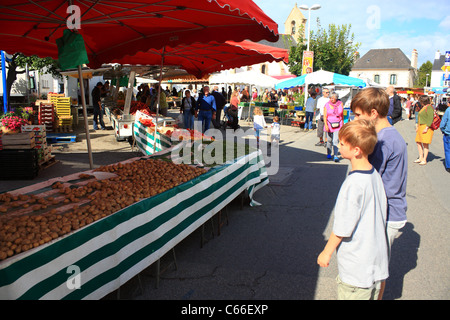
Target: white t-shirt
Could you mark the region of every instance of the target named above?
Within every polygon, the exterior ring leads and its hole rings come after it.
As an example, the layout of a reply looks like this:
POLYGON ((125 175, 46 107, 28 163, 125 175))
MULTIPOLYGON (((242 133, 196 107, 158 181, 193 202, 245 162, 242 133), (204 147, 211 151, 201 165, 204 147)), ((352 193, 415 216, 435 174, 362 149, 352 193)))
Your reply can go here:
POLYGON ((336 236, 343 237, 342 241, 337 250, 337 259, 340 279, 345 283, 362 288, 371 288, 376 282, 388 279, 388 248, 386 232, 387 201, 384 187, 380 174, 373 168, 369 171, 354 171, 350 173, 342 185, 336 201, 333 231, 336 236))
POLYGON ((276 122, 275 122, 271 124, 271 135, 279 135, 280 133, 280 123, 276 122))
POLYGON ((317 115, 317 120, 322 116, 324 115, 324 107, 326 104, 330 99, 322 96, 322 97, 319 98, 317 102, 317 108, 320 112, 321 113, 317 115))

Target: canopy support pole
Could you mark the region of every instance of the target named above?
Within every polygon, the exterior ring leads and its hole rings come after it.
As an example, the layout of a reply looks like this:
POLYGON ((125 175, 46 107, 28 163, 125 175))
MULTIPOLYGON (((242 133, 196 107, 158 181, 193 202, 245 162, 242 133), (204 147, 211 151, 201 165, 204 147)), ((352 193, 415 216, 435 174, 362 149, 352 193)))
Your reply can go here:
POLYGON ((161 87, 162 79, 163 68, 164 64, 165 50, 166 49, 164 45, 162 52, 161 59, 160 73, 158 87, 157 100, 157 104, 155 125, 154 140, 153 149, 153 153, 155 153, 156 149, 157 136, 158 122, 158 118, 160 106, 161 87))
POLYGON ((3 51, 1 51, 1 59, 2 73, 3 93, 3 112, 6 114, 8 111, 8 104, 7 95, 8 97, 7 90, 6 71, 6 65, 5 52, 3 51))
POLYGON ((80 90, 83 109, 83 113, 85 125, 86 137, 87 146, 89 158, 90 168, 92 171, 93 167, 93 160, 91 146, 89 129, 87 113, 85 95, 85 91, 82 73, 82 70, 81 65, 78 65, 78 73, 80 84, 80 90))
POLYGON ((133 92, 133 90, 135 79, 136 71, 131 71, 130 73, 128 85, 127 89, 127 93, 125 101, 124 110, 124 115, 129 115, 130 113, 130 109, 133 92))

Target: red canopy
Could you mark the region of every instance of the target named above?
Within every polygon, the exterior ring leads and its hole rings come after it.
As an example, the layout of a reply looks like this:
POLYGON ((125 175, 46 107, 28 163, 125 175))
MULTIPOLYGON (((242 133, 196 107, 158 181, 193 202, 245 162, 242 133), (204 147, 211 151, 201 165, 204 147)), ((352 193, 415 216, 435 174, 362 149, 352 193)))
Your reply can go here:
POLYGON ((100 0, 96 1, 84 0, 72 0, 71 3, 80 9, 79 20, 75 11, 68 11, 69 0, 2 0, 0 6, 0 45, 2 50, 12 53, 21 52, 27 55, 49 56, 58 59, 58 51, 55 39, 62 37, 63 30, 67 28, 66 21, 79 21, 82 28, 77 30, 83 36, 91 67, 97 67, 103 63, 109 63, 114 59, 118 59, 128 54, 132 55, 140 51, 145 52, 152 48, 159 49, 167 45, 174 47, 181 44, 190 44, 196 42, 208 42, 212 40, 223 42, 228 40, 241 41, 248 39, 256 42, 264 39, 275 42, 278 38, 277 24, 270 18, 251 0, 100 0))
MULTIPOLYGON (((224 43, 212 42, 206 44, 200 43, 196 43, 189 45, 181 45, 174 48, 170 47, 166 47, 164 53, 164 66, 176 66, 199 78, 211 73, 222 70, 265 62, 280 61, 288 62, 289 53, 287 49, 282 49, 248 41, 238 42, 228 41, 224 43)), ((162 50, 152 49, 146 52, 139 52, 133 56, 126 56, 120 59, 114 59, 112 63, 139 65, 156 65, 160 63, 163 54, 162 50)))

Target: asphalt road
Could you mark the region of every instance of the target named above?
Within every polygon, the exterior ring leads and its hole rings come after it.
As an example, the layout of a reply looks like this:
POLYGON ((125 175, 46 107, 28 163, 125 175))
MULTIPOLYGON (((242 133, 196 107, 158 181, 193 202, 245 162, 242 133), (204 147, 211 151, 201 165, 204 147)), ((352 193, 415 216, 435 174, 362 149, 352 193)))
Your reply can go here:
MULTIPOLYGON (((156 288, 155 265, 150 267, 121 287, 120 291, 109 294, 105 299, 168 300, 335 300, 337 296, 335 278, 338 272, 335 255, 328 268, 320 268, 316 263, 317 256, 323 248, 331 231, 334 205, 339 189, 349 171, 349 163, 346 159, 336 163, 326 160, 326 148, 313 146, 318 141, 315 131, 307 133, 289 126, 282 126, 278 174, 270 176, 270 184, 256 192, 254 199, 263 205, 257 207, 241 206, 237 200, 228 206, 229 224, 221 227, 221 235, 217 234, 217 220, 214 219, 214 238, 209 222, 204 226, 209 241, 200 246, 200 230, 196 231, 175 247, 177 266, 175 270, 171 253, 162 258, 162 267, 168 267, 161 276, 158 289, 156 288)), ((428 165, 422 166, 412 163, 417 157, 415 138, 414 121, 402 121, 395 126, 404 137, 408 145, 409 166, 407 194, 408 208, 408 222, 399 238, 394 242, 389 276, 384 299, 389 300, 446 300, 450 298, 450 276, 448 272, 450 229, 448 198, 450 187, 450 174, 446 172, 443 164, 444 154, 441 132, 435 132, 428 160, 428 165)), ((82 171, 90 170, 82 126, 78 130, 78 142, 54 147, 54 153, 58 163, 40 172, 36 179, 29 181, 0 181, 0 192, 10 190, 56 177, 82 171)), ((91 138, 95 167, 120 161, 140 155, 131 149, 127 142, 115 142, 113 131, 92 132, 91 138)), ((241 121, 243 128, 251 125, 241 121)))

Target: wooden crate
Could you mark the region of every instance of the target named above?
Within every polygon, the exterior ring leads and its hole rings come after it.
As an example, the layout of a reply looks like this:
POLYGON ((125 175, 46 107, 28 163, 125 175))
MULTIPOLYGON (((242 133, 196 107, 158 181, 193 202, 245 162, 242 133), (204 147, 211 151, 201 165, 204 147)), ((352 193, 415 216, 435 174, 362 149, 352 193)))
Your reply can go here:
POLYGON ((24 149, 33 149, 35 145, 35 136, 33 132, 26 132, 24 133, 10 134, 6 134, 2 136, 2 141, 3 149, 15 149, 19 150, 24 149))

